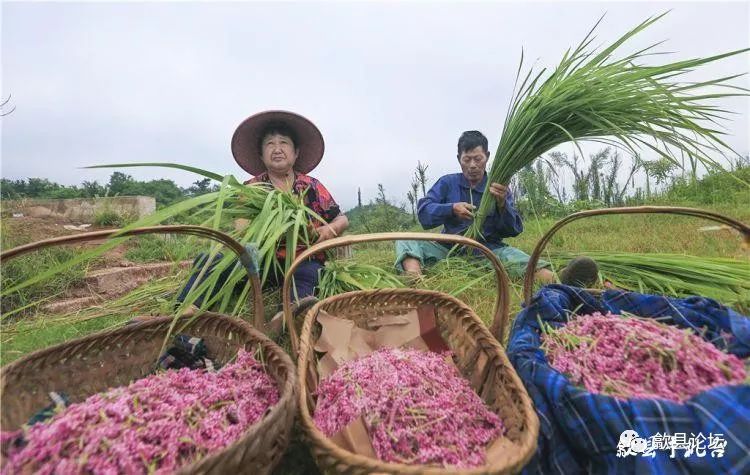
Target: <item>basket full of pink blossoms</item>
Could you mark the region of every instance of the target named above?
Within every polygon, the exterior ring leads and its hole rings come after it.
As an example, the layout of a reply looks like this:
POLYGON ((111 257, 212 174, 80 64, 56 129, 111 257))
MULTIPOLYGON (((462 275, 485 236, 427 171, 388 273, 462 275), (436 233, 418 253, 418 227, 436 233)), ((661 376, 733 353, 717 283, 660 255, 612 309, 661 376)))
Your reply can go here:
MULTIPOLYGON (((602 291, 555 284, 545 286, 532 296, 530 279, 525 288, 526 305, 516 316, 508 345, 508 355, 533 399, 540 418, 545 421, 545 430, 540 434, 537 451, 526 470, 536 473, 699 473, 744 473, 748 468, 747 436, 750 420, 750 319, 724 304, 701 296, 678 298, 613 289, 602 291)), ((750 244, 750 226, 731 218, 698 209, 665 207, 639 207, 591 210, 573 214, 556 223, 539 241, 529 261, 530 270, 555 232, 568 223, 588 216, 643 213, 666 213, 699 217, 715 221, 734 229, 750 244)))
POLYGON ((535 451, 539 425, 531 401, 493 332, 502 339, 508 319, 508 279, 500 263, 489 248, 462 236, 421 233, 387 233, 341 237, 320 243, 300 254, 286 275, 292 275, 297 265, 316 252, 357 243, 393 240, 425 240, 470 246, 481 251, 491 262, 499 284, 493 324, 489 330, 470 307, 450 295, 430 290, 401 288, 348 292, 323 299, 307 311, 300 333, 290 312, 290 278, 285 281, 283 291, 285 314, 294 352, 298 355, 299 414, 304 433, 319 467, 324 471, 345 474, 502 474, 519 472, 535 451))
MULTIPOLYGON (((296 408, 296 384, 293 364, 286 352, 254 327, 240 319, 209 312, 190 318, 155 317, 39 350, 1 368, 0 387, 2 394, 2 473, 214 473, 269 473, 281 458, 289 442, 296 408), (158 370, 156 364, 173 329, 202 341, 215 369, 158 370), (44 421, 30 426, 26 423, 49 403, 49 393, 65 394, 71 404, 44 421)), ((154 233, 178 233, 202 236, 222 242, 239 255, 250 275, 252 284, 258 285, 251 258, 243 246, 221 232, 195 226, 166 226, 125 231, 104 231, 42 241, 4 252, 0 257, 4 260, 44 247, 105 237, 154 233)), ((262 302, 255 302, 256 311, 263 309, 262 302)))

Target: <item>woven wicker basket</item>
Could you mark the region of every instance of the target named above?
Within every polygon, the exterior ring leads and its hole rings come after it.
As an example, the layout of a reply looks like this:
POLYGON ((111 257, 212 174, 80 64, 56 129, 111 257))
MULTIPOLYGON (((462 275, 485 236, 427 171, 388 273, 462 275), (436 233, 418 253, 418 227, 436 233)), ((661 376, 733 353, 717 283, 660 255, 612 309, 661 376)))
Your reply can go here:
MULTIPOLYGON (((530 257, 524 278, 524 299, 526 306, 530 303, 533 296, 534 286, 534 271, 546 246, 552 238, 561 228, 574 221, 589 217, 606 215, 625 214, 670 214, 697 217, 720 223, 738 231, 743 239, 743 244, 746 248, 750 248, 750 226, 732 218, 714 212, 692 208, 661 206, 643 206, 635 207, 610 208, 582 211, 568 216, 558 221, 544 234, 535 247, 530 257)), ((585 289, 595 295, 601 294, 601 289, 585 289)))
MULTIPOLYGON (((536 448, 539 422, 528 395, 500 345, 472 309, 457 299, 441 292, 410 289, 380 289, 382 290, 349 292, 322 300, 310 309, 306 314, 300 338, 294 325, 288 325, 294 351, 298 356, 299 411, 303 429, 319 467, 323 470, 335 473, 358 474, 380 473, 385 474, 501 474, 518 472, 532 456, 536 448), (316 317, 320 309, 342 318, 349 318, 361 327, 369 317, 390 313, 400 313, 426 304, 435 305, 437 323, 442 336, 456 357, 459 370, 490 408, 501 417, 507 429, 506 435, 511 445, 504 458, 496 463, 475 469, 461 470, 428 466, 387 463, 348 451, 331 442, 314 424, 312 414, 315 408, 314 392, 318 381, 317 368, 313 346, 319 330, 316 317)), ((508 281, 502 266, 490 250, 472 240, 459 236, 418 233, 385 233, 337 238, 316 245, 299 255, 286 274, 290 276, 302 261, 317 252, 349 244, 400 239, 437 241, 472 246, 482 251, 490 259, 497 277, 499 287, 492 330, 500 337, 504 335, 508 320, 508 281)), ((283 301, 287 323, 291 322, 290 301, 291 282, 289 278, 284 282, 283 301)))
MULTIPOLYGON (((2 430, 15 430, 27 421, 35 412, 49 404, 48 392, 52 391, 65 392, 72 402, 79 402, 92 395, 146 376, 151 372, 173 321, 172 317, 156 317, 143 322, 77 339, 32 353, 0 369, 0 390, 2 394, 2 430)), ((276 382, 281 398, 261 420, 249 428, 240 439, 223 450, 179 470, 183 474, 269 473, 281 458, 288 444, 295 414, 296 382, 293 363, 284 351, 263 334, 242 320, 208 312, 188 323, 181 331, 204 339, 209 356, 222 365, 235 356, 240 349, 253 350, 260 349, 268 373, 276 382)), ((134 235, 150 233, 176 233, 198 235, 218 240, 232 249, 251 273, 250 257, 242 245, 223 233, 196 226, 163 226, 136 229, 119 235, 134 235)), ((42 241, 10 250, 0 255, 1 261, 35 250, 60 244, 106 238, 119 231, 104 231, 42 241)), ((261 292, 256 273, 250 275, 256 296, 261 292)), ((255 298, 255 314, 263 317, 263 303, 255 298)))

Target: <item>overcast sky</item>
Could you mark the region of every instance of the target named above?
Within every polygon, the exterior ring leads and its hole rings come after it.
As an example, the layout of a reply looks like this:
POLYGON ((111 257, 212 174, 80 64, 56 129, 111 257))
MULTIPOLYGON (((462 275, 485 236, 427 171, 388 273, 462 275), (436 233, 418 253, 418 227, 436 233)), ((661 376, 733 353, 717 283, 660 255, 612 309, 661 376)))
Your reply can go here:
MULTIPOLYGON (((434 3, 376 2, 360 3, 2 3, 2 97, 11 95, 16 111, 2 119, 2 176, 8 178, 45 177, 64 184, 78 184, 84 180, 106 182, 111 170, 80 170, 84 165, 144 161, 176 161, 218 172, 246 176, 230 155, 230 139, 238 122, 258 111, 279 108, 299 112, 315 121, 326 139, 326 153, 320 166, 310 174, 320 178, 346 210, 356 204, 358 186, 366 203, 375 196, 378 183, 384 183, 389 197, 403 202, 417 160, 428 163, 431 184, 440 175, 457 171, 455 143, 462 130, 479 129, 488 136, 493 153, 501 132, 522 46, 526 57, 541 66, 554 66, 568 47, 577 44, 600 16, 607 13, 598 31, 598 43, 609 42, 650 15, 673 9, 669 15, 636 38, 625 51, 666 39, 663 50, 675 52, 669 60, 705 56, 750 46, 750 10, 746 2, 434 3)), ((749 99, 732 99, 722 104, 739 114, 728 126, 728 143, 743 155, 748 152, 749 99)), ((708 66, 690 79, 704 79, 750 71, 749 54, 708 66)), ((127 169, 138 179, 168 177, 185 187, 198 178, 191 174, 163 169, 127 169)), ((750 88, 747 76, 734 83, 750 88)))

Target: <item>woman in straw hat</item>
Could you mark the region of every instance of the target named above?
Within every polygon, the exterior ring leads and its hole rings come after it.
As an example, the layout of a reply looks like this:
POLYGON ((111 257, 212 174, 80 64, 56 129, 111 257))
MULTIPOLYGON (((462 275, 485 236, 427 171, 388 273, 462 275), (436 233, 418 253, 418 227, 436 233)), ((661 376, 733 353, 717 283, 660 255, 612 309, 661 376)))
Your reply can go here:
MULTIPOLYGON (((348 220, 327 190, 320 181, 307 175, 311 171, 320 163, 324 152, 324 143, 322 135, 319 130, 312 122, 300 115, 285 111, 267 111, 252 116, 241 123, 235 132, 232 141, 232 152, 238 164, 253 176, 247 183, 267 183, 282 191, 290 191, 298 195, 304 195, 305 204, 323 218, 326 224, 315 220, 312 224, 316 232, 318 242, 338 236, 348 227, 348 220)), ((285 256, 283 248, 280 257, 285 256)))
MULTIPOLYGON (((298 114, 286 111, 273 110, 256 114, 244 120, 237 128, 232 138, 231 147, 234 158, 241 167, 254 177, 245 183, 267 183, 282 191, 287 191, 303 197, 306 206, 322 217, 325 223, 314 220, 310 223, 317 242, 333 238, 344 232, 348 226, 348 219, 323 184, 318 180, 308 175, 321 161, 324 151, 324 142, 321 132, 311 121, 298 114)), ((321 254, 300 265, 293 276, 300 310, 314 301, 314 290, 317 285, 319 272, 325 260, 325 255, 321 254)), ((183 301, 197 276, 197 272, 190 279, 177 299, 183 301)), ((268 279, 272 285, 277 284, 283 276, 270 275, 268 279)), ((277 252, 277 258, 284 260, 287 250, 282 246, 277 252)), ((240 227, 247 225, 247 220, 240 219, 235 222, 235 226, 240 227)), ((305 247, 300 245, 298 252, 305 247)))

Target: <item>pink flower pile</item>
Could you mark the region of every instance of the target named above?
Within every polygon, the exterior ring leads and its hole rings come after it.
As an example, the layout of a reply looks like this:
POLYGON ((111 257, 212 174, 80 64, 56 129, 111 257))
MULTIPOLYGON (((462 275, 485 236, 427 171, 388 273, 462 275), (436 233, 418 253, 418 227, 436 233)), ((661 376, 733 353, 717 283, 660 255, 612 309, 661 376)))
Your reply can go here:
POLYGON ((74 474, 86 473, 107 474, 169 473, 226 447, 238 439, 248 427, 260 419, 280 398, 275 384, 252 354, 241 350, 235 362, 224 367, 218 372, 184 369, 167 371, 136 381, 126 387, 119 387, 90 397, 84 402, 72 405, 46 422, 31 426, 25 434, 26 446, 11 450, 1 473, 74 474))
POLYGON ((453 365, 448 364, 446 358, 450 355, 409 349, 395 349, 385 348, 359 359, 347 362, 320 383, 317 393, 318 398, 314 418, 316 425, 330 438, 358 417, 362 416, 377 457, 387 462, 465 467, 484 466, 486 446, 505 432, 500 417, 491 412, 453 365))
POLYGON ((682 402, 703 391, 722 385, 743 384, 747 374, 743 362, 735 356, 723 352, 688 329, 682 330, 674 326, 661 324, 651 319, 632 317, 625 318, 619 315, 596 313, 575 318, 559 330, 547 329, 542 337, 542 346, 553 368, 567 376, 574 385, 583 385, 589 392, 604 394, 621 398, 658 398, 678 402, 682 402))

